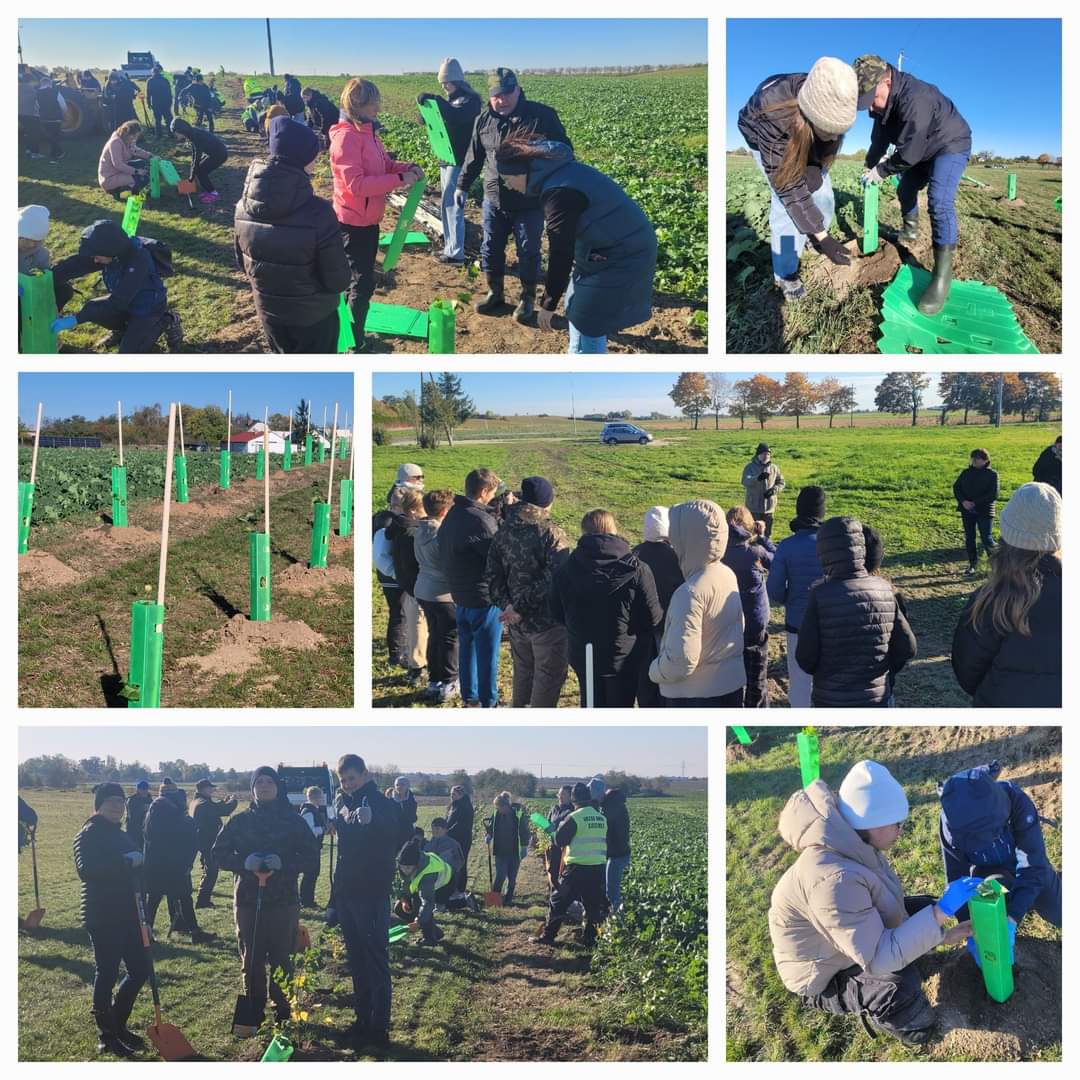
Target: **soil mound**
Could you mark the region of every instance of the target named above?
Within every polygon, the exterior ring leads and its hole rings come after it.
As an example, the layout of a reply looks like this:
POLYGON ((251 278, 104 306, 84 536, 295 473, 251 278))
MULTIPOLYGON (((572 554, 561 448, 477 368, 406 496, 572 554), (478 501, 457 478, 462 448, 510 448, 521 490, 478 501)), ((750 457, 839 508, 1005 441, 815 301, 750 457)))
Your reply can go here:
POLYGON ((27 592, 45 589, 53 589, 76 583, 80 580, 80 574, 50 554, 32 550, 18 556, 19 580, 20 589, 27 592))
POLYGON ((321 569, 311 569, 300 562, 291 565, 274 578, 274 588, 280 588, 287 592, 305 596, 314 596, 338 585, 351 586, 353 582, 353 572, 350 568, 342 566, 333 566, 321 569))
POLYGON ((207 635, 207 640, 217 642, 217 647, 209 654, 184 658, 179 663, 189 664, 203 672, 216 676, 244 673, 259 664, 261 651, 267 649, 313 650, 325 642, 325 638, 302 622, 277 619, 265 622, 252 622, 243 613, 235 615, 222 627, 207 635))
POLYGON ((831 289, 837 300, 842 300, 853 287, 876 285, 891 282, 899 269, 901 262, 899 252, 893 244, 882 241, 877 251, 869 255, 861 255, 860 240, 853 240, 844 245, 851 257, 851 263, 847 266, 841 266, 824 257, 820 258, 811 275, 811 282, 822 284, 831 289))

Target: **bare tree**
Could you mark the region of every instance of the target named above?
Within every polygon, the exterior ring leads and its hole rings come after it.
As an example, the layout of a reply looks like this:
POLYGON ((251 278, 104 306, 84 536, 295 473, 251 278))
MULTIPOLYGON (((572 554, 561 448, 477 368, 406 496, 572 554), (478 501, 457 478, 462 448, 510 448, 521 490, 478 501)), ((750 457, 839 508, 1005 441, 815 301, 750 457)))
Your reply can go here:
POLYGON ((710 398, 710 408, 714 412, 715 422, 715 429, 719 430, 719 416, 727 407, 731 397, 732 389, 731 382, 718 373, 710 373, 707 378, 708 387, 710 398))

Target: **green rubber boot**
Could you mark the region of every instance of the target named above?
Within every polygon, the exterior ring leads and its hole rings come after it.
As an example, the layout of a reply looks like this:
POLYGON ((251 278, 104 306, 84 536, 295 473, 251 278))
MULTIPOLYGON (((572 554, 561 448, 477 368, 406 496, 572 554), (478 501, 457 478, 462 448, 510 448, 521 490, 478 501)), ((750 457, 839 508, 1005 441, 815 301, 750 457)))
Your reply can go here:
POLYGON ((929 285, 917 303, 918 311, 925 316, 933 316, 940 313, 948 296, 952 278, 953 262, 956 244, 946 244, 933 246, 934 262, 933 276, 929 285))
POLYGON ((478 313, 485 315, 495 315, 504 304, 504 278, 502 274, 496 275, 488 275, 488 284, 489 290, 485 298, 474 306, 478 313))
POLYGON ((897 241, 902 244, 907 245, 912 245, 918 240, 918 228, 919 216, 917 210, 909 214, 903 215, 903 226, 897 236, 897 241))
POLYGON ((536 282, 521 282, 521 294, 519 302, 514 311, 514 319, 520 323, 526 324, 535 318, 535 304, 536 282))

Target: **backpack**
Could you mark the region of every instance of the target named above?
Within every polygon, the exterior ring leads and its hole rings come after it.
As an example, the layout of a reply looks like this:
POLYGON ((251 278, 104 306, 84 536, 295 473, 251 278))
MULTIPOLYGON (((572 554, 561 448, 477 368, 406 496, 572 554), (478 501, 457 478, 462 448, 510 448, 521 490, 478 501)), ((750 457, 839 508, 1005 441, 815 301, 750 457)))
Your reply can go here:
POLYGON ((166 278, 175 274, 172 262, 173 254, 167 242, 151 238, 137 237, 142 247, 152 256, 156 270, 161 278, 166 278))

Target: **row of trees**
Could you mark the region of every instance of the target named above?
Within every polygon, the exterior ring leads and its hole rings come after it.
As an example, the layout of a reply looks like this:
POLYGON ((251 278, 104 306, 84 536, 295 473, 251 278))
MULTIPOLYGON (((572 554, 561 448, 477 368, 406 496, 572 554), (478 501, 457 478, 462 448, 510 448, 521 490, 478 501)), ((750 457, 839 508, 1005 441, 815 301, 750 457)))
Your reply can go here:
POLYGON ((387 395, 381 399, 381 404, 393 418, 408 425, 414 429, 418 446, 424 449, 435 449, 443 438, 452 449, 456 429, 477 414, 473 400, 463 393, 461 379, 452 372, 443 372, 437 378, 433 373, 420 374, 419 397, 410 390, 401 396, 387 395))
MULTIPOLYGON (((1021 421, 1045 422, 1061 405, 1061 380, 1051 372, 992 373, 946 372, 939 376, 937 391, 940 399, 939 424, 946 424, 949 413, 962 412, 964 425, 968 423, 970 414, 985 415, 991 423, 998 423, 1003 415, 1020 415, 1021 421), (1000 390, 1001 415, 997 414, 1000 390)), ((930 377, 920 372, 891 372, 875 389, 875 406, 880 411, 896 414, 911 413, 913 427, 923 406, 925 392, 930 385, 930 377)))
POLYGON ((833 426, 833 416, 855 409, 855 390, 830 376, 813 383, 804 373, 786 373, 783 383, 762 373, 733 383, 718 373, 684 372, 679 377, 669 394, 676 406, 692 421, 696 430, 702 417, 712 413, 718 430, 720 415, 726 415, 740 419, 740 429, 744 429, 748 417, 757 421, 763 430, 770 417, 777 415, 794 416, 798 428, 802 416, 820 412, 829 416, 829 427, 833 426))

